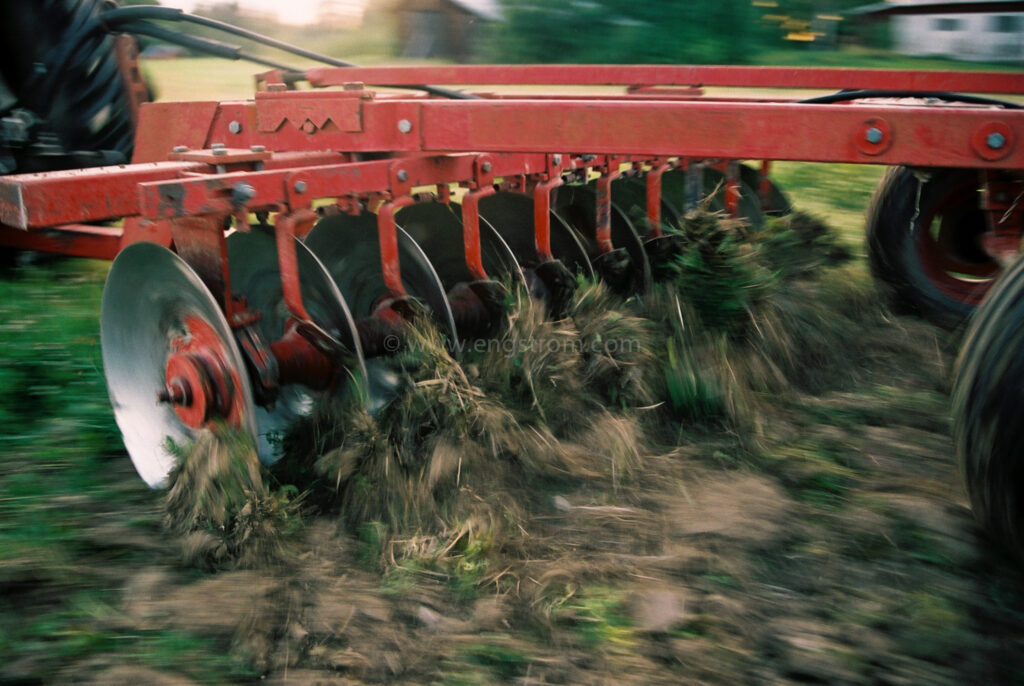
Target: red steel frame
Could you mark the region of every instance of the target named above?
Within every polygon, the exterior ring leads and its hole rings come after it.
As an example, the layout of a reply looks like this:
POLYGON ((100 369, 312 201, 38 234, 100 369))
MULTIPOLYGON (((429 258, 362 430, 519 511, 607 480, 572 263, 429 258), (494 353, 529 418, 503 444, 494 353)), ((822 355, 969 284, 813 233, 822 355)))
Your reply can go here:
POLYGON ((414 188, 436 187, 445 200, 451 183, 468 188, 464 210, 467 265, 481 278, 476 203, 499 179, 508 187, 535 195, 538 253, 548 257, 548 192, 569 176, 598 172, 598 242, 602 252, 612 249, 607 228, 608 184, 626 166, 648 170, 648 214, 654 235, 658 235, 660 173, 696 160, 788 160, 1024 171, 1024 110, 917 100, 858 101, 853 103, 811 104, 788 97, 741 98, 703 95, 705 87, 797 89, 872 89, 899 93, 947 91, 1024 96, 1021 74, 990 72, 924 72, 763 67, 625 66, 531 66, 311 68, 304 77, 313 86, 341 86, 338 90, 288 91, 279 72, 268 72, 257 79, 262 89, 251 101, 145 104, 141 110, 133 165, 0 178, 0 245, 110 259, 126 245, 143 239, 182 249, 205 230, 220 231, 225 217, 235 215, 243 225, 249 211, 282 212, 282 227, 309 226, 308 216, 296 224, 293 214, 311 209, 314 199, 332 198, 347 212, 364 205, 378 211, 386 280, 400 296, 393 211, 412 201, 414 188), (369 91, 366 82, 400 86, 417 84, 587 86, 589 91, 573 95, 486 94, 472 101, 369 91), (627 93, 594 93, 601 86, 627 86, 627 93), (87 225, 125 217, 123 228, 87 225))

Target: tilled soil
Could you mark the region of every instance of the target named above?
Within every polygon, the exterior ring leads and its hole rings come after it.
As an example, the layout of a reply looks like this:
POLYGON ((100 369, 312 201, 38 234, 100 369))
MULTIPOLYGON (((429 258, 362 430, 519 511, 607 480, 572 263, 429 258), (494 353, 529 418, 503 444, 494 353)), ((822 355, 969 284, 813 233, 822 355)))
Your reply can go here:
MULTIPOLYGON (((155 510, 97 512, 88 537, 95 547, 80 577, 113 593, 114 606, 93 620, 102 630, 129 637, 160 630, 198 637, 211 653, 229 655, 241 671, 203 680, 306 684, 394 683, 645 684, 714 683, 942 684, 1015 683, 1024 679, 1024 590, 1019 581, 1019 564, 997 552, 972 521, 952 453, 945 394, 952 361, 941 334, 920 323, 893 320, 892 327, 921 341, 919 347, 880 355, 852 389, 788 397, 762 417, 754 438, 707 430, 684 435, 677 450, 645 457, 640 475, 614 492, 583 482, 544 497, 523 523, 526 544, 495 552, 475 588, 460 588, 448 574, 398 565, 385 572, 362 559, 360 538, 329 517, 308 520, 283 566, 200 573, 180 562, 182 542, 155 526, 128 526, 126 521, 157 521, 155 510)), ((188 663, 160 665, 121 652, 99 651, 60 670, 53 680, 62 682, 192 684, 188 663)), ((0 667, 0 681, 29 682, 48 672, 45 652, 24 650, 21 657, 0 667)), ((16 596, 25 617, 63 587, 48 578, 25 578, 16 596)), ((127 466, 114 478, 135 479, 127 466)))

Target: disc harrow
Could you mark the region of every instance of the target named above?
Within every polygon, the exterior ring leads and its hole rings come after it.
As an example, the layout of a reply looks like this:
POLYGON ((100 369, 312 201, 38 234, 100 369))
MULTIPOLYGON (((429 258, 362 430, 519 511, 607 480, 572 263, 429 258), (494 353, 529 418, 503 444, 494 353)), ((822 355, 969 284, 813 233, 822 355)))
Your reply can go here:
MULTIPOLYGON (((623 295, 642 294, 669 270, 684 238, 675 230, 682 215, 701 205, 746 219, 753 227, 792 208, 770 177, 771 161, 786 160, 900 166, 906 170, 885 185, 868 229, 879 249, 903 252, 872 255, 905 294, 969 281, 981 268, 958 268, 960 261, 983 265, 987 279, 1019 249, 1024 223, 1024 112, 1013 102, 957 97, 952 91, 1023 96, 1024 82, 1016 74, 732 67, 728 66, 497 66, 276 69, 260 75, 253 99, 244 102, 152 103, 140 106, 132 164, 0 177, 0 246, 113 259, 102 305, 102 347, 111 400, 129 454, 146 484, 163 487, 175 464, 168 446, 225 424, 251 435, 267 465, 280 458, 280 434, 324 397, 354 393, 375 410, 403 391, 390 361, 411 321, 428 316, 450 342, 453 356, 464 343, 497 335, 511 288, 524 287, 561 318, 579 279, 599 278, 623 295), (717 87, 837 90, 830 98, 722 97, 704 90, 717 87), (956 178, 958 191, 935 199, 917 185, 928 176, 956 178), (915 239, 919 215, 955 218, 915 239), (603 87, 605 94, 573 94, 571 86, 603 87), (519 95, 528 84, 546 87, 536 95, 519 95), (550 86, 565 86, 568 94, 550 96, 550 86), (908 259, 920 269, 908 280, 908 259)), ((986 285, 971 280, 971 297, 957 300, 958 309, 976 305, 986 285)))

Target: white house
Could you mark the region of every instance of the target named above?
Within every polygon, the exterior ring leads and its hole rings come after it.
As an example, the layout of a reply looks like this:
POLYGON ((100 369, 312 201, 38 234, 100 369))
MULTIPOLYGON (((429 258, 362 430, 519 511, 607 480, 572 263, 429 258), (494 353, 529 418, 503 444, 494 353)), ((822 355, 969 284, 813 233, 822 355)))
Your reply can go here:
MULTIPOLYGON (((927 14, 904 16, 896 16, 892 18, 894 48, 900 53, 917 56, 933 56, 975 61, 1024 61, 1024 13, 996 13, 944 14, 927 14)), ((934 4, 934 0, 889 0, 895 4, 934 4)), ((960 0, 977 2, 982 0, 960 0)))

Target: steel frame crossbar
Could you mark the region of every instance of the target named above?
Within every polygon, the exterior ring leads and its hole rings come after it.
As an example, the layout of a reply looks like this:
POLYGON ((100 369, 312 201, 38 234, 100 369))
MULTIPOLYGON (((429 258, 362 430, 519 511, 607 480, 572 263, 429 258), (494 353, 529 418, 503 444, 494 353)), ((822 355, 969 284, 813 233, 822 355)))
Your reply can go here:
POLYGON ((121 247, 139 239, 171 244, 167 221, 186 217, 244 215, 245 211, 291 212, 311 208, 314 198, 377 206, 410 197, 416 188, 461 185, 474 191, 500 181, 526 193, 574 173, 578 179, 595 172, 611 179, 626 163, 633 169, 656 169, 703 160, 759 159, 1024 171, 1024 110, 985 104, 951 103, 925 99, 863 100, 855 103, 753 102, 727 98, 657 97, 657 87, 727 86, 819 89, 830 88, 894 91, 901 95, 948 90, 1024 96, 1024 80, 1019 75, 994 72, 922 72, 761 67, 545 66, 390 67, 310 70, 304 75, 313 86, 344 85, 340 90, 288 91, 273 72, 261 76, 262 90, 250 101, 215 103, 161 103, 142 106, 134 165, 0 178, 0 245, 110 258, 121 247), (408 85, 426 82, 462 85, 626 85, 644 92, 633 94, 496 98, 452 100, 373 92, 364 83, 408 85), (124 218, 126 228, 97 231, 81 223, 124 218))

